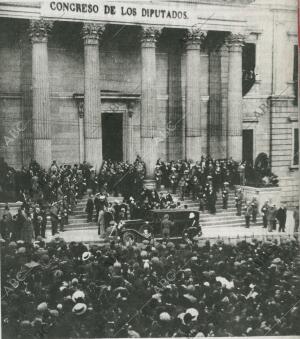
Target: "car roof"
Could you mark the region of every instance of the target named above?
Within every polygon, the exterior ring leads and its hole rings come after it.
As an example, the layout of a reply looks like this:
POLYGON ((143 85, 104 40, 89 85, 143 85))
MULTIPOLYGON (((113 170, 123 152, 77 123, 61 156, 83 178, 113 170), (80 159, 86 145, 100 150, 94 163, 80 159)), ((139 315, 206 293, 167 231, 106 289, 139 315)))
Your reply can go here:
POLYGON ((197 210, 191 209, 153 209, 149 211, 152 211, 150 212, 161 213, 171 213, 169 214, 176 213, 183 213, 181 212, 190 213, 195 213, 199 214, 201 213, 197 210))

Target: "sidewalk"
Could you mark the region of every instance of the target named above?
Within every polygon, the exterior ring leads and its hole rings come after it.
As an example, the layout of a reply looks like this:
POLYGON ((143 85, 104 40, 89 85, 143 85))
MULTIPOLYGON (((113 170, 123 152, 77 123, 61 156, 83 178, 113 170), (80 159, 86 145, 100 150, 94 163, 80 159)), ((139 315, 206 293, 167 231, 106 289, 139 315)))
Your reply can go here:
MULTIPOLYGON (((222 226, 214 227, 216 226, 203 227, 203 232, 202 239, 217 238, 232 238, 232 239, 248 237, 254 237, 263 238, 268 236, 272 236, 272 237, 280 235, 292 236, 294 227, 293 213, 292 211, 288 211, 286 227, 286 232, 279 232, 277 231, 269 232, 264 228, 260 226, 253 226, 253 224, 250 224, 250 228, 245 228, 245 225, 230 227, 222 226)), ((79 242, 103 242, 103 240, 98 236, 96 227, 93 229, 71 230, 60 233, 59 236, 64 239, 68 242, 74 241, 79 242)), ((51 234, 51 230, 49 228, 46 233, 47 242, 53 238, 51 234)), ((278 224, 277 227, 278 230, 278 224)))

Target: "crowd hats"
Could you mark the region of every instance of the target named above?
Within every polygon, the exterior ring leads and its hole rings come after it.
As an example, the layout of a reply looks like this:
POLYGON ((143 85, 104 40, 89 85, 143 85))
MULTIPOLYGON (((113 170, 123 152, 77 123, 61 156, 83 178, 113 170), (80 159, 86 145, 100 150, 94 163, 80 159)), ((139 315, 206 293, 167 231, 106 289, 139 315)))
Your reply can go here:
POLYGON ((48 310, 48 306, 46 302, 44 302, 40 303, 37 307, 37 311, 42 312, 44 312, 48 310))
POLYGON ((78 315, 82 315, 86 312, 87 308, 86 304, 82 303, 78 303, 73 307, 72 311, 75 315, 80 316, 78 315))
POLYGON ((167 322, 171 320, 171 317, 169 313, 167 312, 162 312, 161 314, 160 312, 159 319, 162 321, 167 322))
POLYGON ((72 296, 72 298, 73 302, 77 302, 81 300, 84 300, 85 296, 84 292, 80 290, 78 290, 74 292, 72 296))
POLYGON ((84 252, 82 255, 82 260, 85 261, 86 261, 91 258, 92 255, 91 252, 84 252))

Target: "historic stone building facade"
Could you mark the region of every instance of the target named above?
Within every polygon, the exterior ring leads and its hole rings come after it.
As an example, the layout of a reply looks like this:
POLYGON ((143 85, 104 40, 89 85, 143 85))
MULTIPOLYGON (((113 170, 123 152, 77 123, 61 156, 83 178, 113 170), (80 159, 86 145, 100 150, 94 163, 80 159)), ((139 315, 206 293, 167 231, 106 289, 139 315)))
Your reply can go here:
MULTIPOLYGON (((108 22, 71 17, 44 17, 41 2, 0 3, 0 125, 1 143, 0 154, 11 165, 17 168, 27 164, 32 157, 46 167, 54 158, 60 163, 73 163, 86 160, 99 168, 103 159, 110 157, 132 161, 140 154, 145 161, 150 174, 158 157, 167 160, 184 158, 197 160, 205 153, 217 158, 231 157, 236 160, 253 161, 259 153, 263 152, 270 156, 273 172, 280 176, 284 200, 290 205, 295 204, 299 195, 298 176, 299 158, 298 154, 299 142, 297 91, 297 3, 291 0, 186 0, 158 1, 153 4, 164 5, 173 10, 184 13, 184 8, 196 15, 197 20, 181 24, 157 24, 155 19, 149 18, 142 22, 108 22)), ((53 1, 50 6, 63 13, 64 2, 53 1)), ((133 1, 122 3, 140 6, 148 1, 133 1)))

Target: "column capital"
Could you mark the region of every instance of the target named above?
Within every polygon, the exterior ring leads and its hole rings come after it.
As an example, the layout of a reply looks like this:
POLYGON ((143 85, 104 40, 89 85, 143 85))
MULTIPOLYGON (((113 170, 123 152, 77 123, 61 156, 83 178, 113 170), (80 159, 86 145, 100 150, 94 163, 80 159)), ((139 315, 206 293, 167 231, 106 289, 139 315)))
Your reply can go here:
POLYGON ((104 24, 90 23, 84 23, 82 28, 81 33, 84 43, 84 44, 88 45, 89 44, 98 44, 99 41, 102 37, 105 30, 105 26, 104 24))
POLYGON ((48 40, 49 33, 51 30, 53 26, 53 21, 49 21, 42 19, 38 20, 34 19, 30 21, 29 32, 29 36, 32 43, 43 42, 47 42, 48 40))
POLYGON ((245 40, 245 35, 240 33, 231 33, 226 39, 226 43, 229 48, 230 51, 239 51, 244 46, 245 40))
POLYGON ((141 40, 142 46, 147 47, 155 47, 155 45, 161 33, 162 30, 163 29, 155 26, 142 26, 141 29, 141 40))
POLYGON ((207 35, 207 31, 204 31, 199 28, 193 28, 193 27, 187 30, 185 35, 184 40, 188 49, 195 49, 193 48, 200 49, 201 45, 205 39, 207 35))

